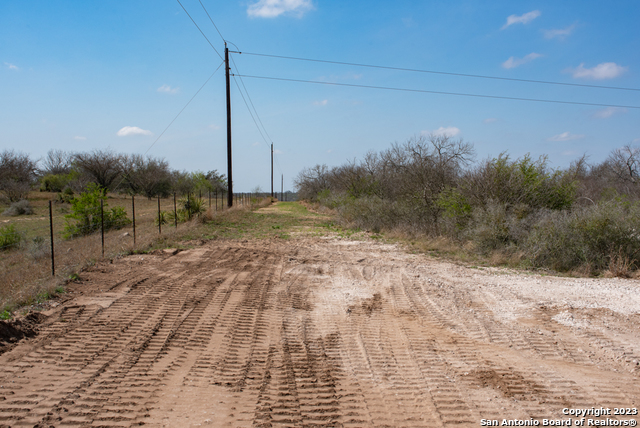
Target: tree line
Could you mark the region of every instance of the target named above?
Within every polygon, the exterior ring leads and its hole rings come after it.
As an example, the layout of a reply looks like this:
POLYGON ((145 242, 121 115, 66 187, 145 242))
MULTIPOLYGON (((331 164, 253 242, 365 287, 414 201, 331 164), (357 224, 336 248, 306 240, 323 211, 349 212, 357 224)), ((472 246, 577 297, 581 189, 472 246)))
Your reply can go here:
POLYGON ((152 197, 167 197, 173 193, 184 194, 199 192, 222 191, 226 188, 226 177, 214 170, 205 173, 200 171, 193 172, 173 170, 165 159, 139 155, 118 153, 111 150, 95 150, 77 153, 53 149, 42 159, 33 159, 27 154, 13 150, 0 151, 0 194, 11 202, 26 198, 29 191, 37 188, 42 191, 59 192, 62 197, 82 192, 92 183, 98 186, 105 195, 110 191, 152 197))
POLYGON ((300 171, 295 182, 300 198, 318 202, 336 210, 344 223, 373 231, 398 230, 411 236, 443 237, 473 252, 516 263, 565 271, 578 270, 591 273, 607 270, 628 272, 640 266, 640 148, 629 145, 613 150, 603 162, 592 164, 583 156, 564 169, 551 168, 546 156, 535 159, 528 155, 514 160, 506 153, 476 162, 473 144, 442 135, 414 136, 404 143, 395 143, 385 150, 367 153, 361 161, 354 160, 332 168, 320 164, 300 171))

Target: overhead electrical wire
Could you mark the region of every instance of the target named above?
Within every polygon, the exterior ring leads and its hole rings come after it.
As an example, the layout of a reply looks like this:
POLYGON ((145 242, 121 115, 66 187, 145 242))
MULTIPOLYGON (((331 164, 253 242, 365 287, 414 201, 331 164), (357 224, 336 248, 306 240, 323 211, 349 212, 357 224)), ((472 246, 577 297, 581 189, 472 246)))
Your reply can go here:
MULTIPOLYGON (((273 145, 273 142, 266 129, 258 114, 254 104, 245 85, 241 74, 238 74, 238 76, 246 93, 251 105, 252 106, 258 120, 269 140, 273 145)), ((234 58, 230 57, 235 69, 240 73, 240 71, 236 64, 234 58)))
MULTIPOLYGON (((237 80, 235 75, 233 75, 235 83, 246 106, 255 125, 267 147, 271 149, 271 146, 273 143, 269 136, 269 140, 265 137, 265 133, 268 136, 267 132, 263 124, 263 130, 261 130, 259 125, 254 116, 254 114, 249 106, 237 80), (271 145, 270 146, 269 141, 271 141, 271 145)), ((274 151, 274 158, 280 172, 282 173, 282 170, 276 157, 274 151)), ((255 114, 259 121, 262 123, 256 111, 255 110, 255 114)), ((248 91, 246 93, 247 97, 249 97, 248 91)), ((245 89, 246 92, 246 86, 245 89)))
POLYGON ((352 87, 384 90, 405 92, 424 93, 444 95, 449 95, 480 98, 498 99, 537 102, 576 105, 603 107, 628 108, 631 109, 640 109, 640 106, 621 105, 571 101, 540 99, 491 95, 451 92, 437 91, 418 89, 389 87, 383 86, 365 85, 331 82, 326 82, 275 77, 248 75, 242 75, 242 77, 267 80, 317 84, 348 87, 352 87))
MULTIPOLYGON (((176 120, 207 84, 211 79, 217 72, 224 63, 224 60, 207 79, 203 84, 190 99, 178 113, 165 128, 162 132, 156 139, 143 154, 144 157, 153 147, 176 120)), ((126 177, 124 175, 116 187, 116 188, 123 182, 126 177)))
MULTIPOLYGON (((240 74, 238 74, 241 83, 247 98, 253 110, 250 108, 234 74, 234 81, 239 91, 244 103, 248 110, 254 123, 266 145, 271 149, 273 148, 273 141, 267 131, 257 111, 244 82, 240 74), (259 121, 260 127, 258 124, 259 121)), ((198 0, 200 4, 214 27, 225 44, 227 43, 227 41, 222 34, 201 0, 198 0)), ((230 57, 235 69, 240 73, 236 63, 232 57, 230 57)), ((274 158, 280 172, 282 173, 282 170, 279 165, 278 159, 276 158, 274 152, 274 158)))
POLYGON ((222 35, 220 31, 210 15, 204 5, 201 0, 198 0, 202 7, 205 12, 209 18, 211 22, 223 41, 224 42, 226 42, 225 38, 222 35))
POLYGON ((223 59, 222 55, 221 55, 211 42, 200 28, 193 18, 191 16, 189 13, 179 0, 177 0, 177 1, 193 23, 198 29, 202 35, 220 58, 223 59))
POLYGON ((573 83, 540 80, 511 78, 505 77, 469 74, 420 69, 407 68, 346 62, 306 58, 267 54, 247 52, 238 52, 241 54, 291 60, 303 61, 354 66, 361 67, 413 72, 446 75, 498 80, 520 82, 543 84, 580 87, 618 90, 633 91, 640 91, 640 88, 633 88, 610 86, 573 83))
POLYGON ((164 134, 175 121, 182 113, 193 100, 206 85, 217 72, 224 63, 224 60, 209 77, 193 96, 191 98, 174 118, 151 145, 143 155, 146 155, 157 142, 164 134))
POLYGON ((269 146, 269 144, 262 131, 258 125, 253 113, 250 108, 242 91, 238 83, 235 74, 234 77, 234 81, 247 108, 253 121, 261 136, 266 145, 269 146))

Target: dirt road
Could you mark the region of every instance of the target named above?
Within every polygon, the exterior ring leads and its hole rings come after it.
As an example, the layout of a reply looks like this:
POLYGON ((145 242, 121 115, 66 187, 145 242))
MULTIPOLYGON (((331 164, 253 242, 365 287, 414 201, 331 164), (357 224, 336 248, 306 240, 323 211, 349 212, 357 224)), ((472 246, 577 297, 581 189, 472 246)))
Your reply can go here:
MULTIPOLYGON (((568 419, 562 408, 640 408, 640 286, 635 280, 572 279, 516 274, 497 269, 472 269, 407 253, 392 245, 323 237, 310 237, 285 240, 215 241, 191 250, 132 256, 96 266, 81 275, 82 282, 71 286, 65 301, 48 311, 35 338, 26 339, 0 357, 0 426, 42 426, 263 427, 411 427, 480 426, 481 419, 568 419)), ((611 415, 611 419, 640 419, 611 415)))

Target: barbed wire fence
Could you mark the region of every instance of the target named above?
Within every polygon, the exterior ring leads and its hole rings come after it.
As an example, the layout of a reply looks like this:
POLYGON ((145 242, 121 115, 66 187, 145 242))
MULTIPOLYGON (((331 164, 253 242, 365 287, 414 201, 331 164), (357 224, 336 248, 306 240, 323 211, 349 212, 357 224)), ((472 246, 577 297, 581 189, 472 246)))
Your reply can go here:
MULTIPOLYGON (((28 283, 44 283, 52 279, 65 281, 73 278, 83 268, 94 264, 101 260, 112 259, 120 255, 144 251, 161 240, 168 240, 180 233, 181 229, 194 227, 199 217, 208 212, 210 216, 228 210, 225 191, 206 191, 181 195, 173 194, 168 197, 149 198, 141 196, 109 195, 107 202, 102 204, 96 216, 88 226, 78 226, 75 220, 71 218, 68 204, 59 204, 51 199, 47 201, 46 214, 35 218, 22 218, 26 222, 38 222, 36 225, 19 230, 14 227, 5 231, 0 238, 0 265, 3 271, 3 277, 0 281, 0 307, 6 307, 7 302, 23 302, 29 300, 29 293, 33 294, 34 286, 24 286, 28 283), (110 223, 107 213, 114 207, 125 210, 127 221, 117 224, 110 223), (69 234, 68 224, 74 227, 73 237, 69 234)), ((270 198, 270 193, 234 193, 234 207, 251 209, 264 198, 270 198)))

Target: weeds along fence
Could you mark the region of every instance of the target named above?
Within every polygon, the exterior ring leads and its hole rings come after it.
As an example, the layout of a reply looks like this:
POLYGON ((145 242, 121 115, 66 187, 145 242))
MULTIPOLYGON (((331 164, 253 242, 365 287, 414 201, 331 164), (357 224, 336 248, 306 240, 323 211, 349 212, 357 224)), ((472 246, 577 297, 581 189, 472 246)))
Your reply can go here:
MULTIPOLYGON (((0 311, 20 305, 33 303, 37 296, 48 288, 53 289, 60 281, 69 279, 73 274, 103 258, 110 258, 120 254, 128 254, 148 248, 159 240, 168 242, 178 235, 186 235, 199 224, 198 219, 205 214, 212 215, 227 209, 227 193, 205 192, 180 196, 172 195, 167 198, 153 198, 109 195, 106 204, 101 204, 101 209, 94 215, 98 220, 76 228, 76 232, 70 238, 67 225, 76 221, 69 218, 71 211, 69 204, 51 201, 43 201, 34 214, 0 222, 0 311), (124 210, 127 220, 117 224, 109 223, 109 212, 116 208, 124 210)), ((236 193, 233 199, 234 207, 250 209, 261 200, 270 196, 266 193, 236 193)))

